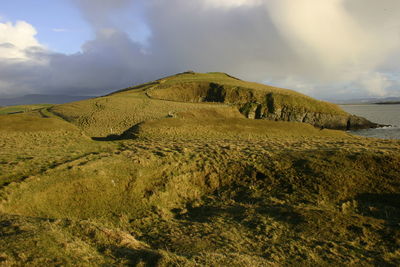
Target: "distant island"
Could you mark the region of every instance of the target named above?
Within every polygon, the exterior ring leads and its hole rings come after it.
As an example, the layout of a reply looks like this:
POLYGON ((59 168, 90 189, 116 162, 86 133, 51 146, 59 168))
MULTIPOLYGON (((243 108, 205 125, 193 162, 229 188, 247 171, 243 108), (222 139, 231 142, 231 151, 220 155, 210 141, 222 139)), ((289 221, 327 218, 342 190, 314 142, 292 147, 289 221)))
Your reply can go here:
POLYGON ((336 104, 344 105, 349 104, 349 105, 360 104, 376 104, 387 103, 391 103, 395 102, 400 103, 400 97, 386 97, 382 98, 362 98, 342 99, 333 99, 335 98, 329 99, 327 99, 325 100, 336 104))
POLYGON ((386 102, 377 102, 373 104, 376 104, 382 105, 391 104, 400 104, 400 101, 390 101, 386 102))
POLYGON ((95 96, 82 96, 60 95, 54 95, 34 94, 30 94, 28 95, 21 96, 17 97, 5 98, 0 98, 0 106, 24 105, 47 104, 61 104, 92 98, 95 96))

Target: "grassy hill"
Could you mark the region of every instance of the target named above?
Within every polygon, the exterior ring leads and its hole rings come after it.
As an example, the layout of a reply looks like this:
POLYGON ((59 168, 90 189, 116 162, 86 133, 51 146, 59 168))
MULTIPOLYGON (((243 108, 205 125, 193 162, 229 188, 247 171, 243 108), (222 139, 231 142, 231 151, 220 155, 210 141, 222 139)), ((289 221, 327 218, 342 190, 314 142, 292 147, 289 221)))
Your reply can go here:
POLYGON ((278 107, 282 107, 288 105, 298 108, 305 108, 311 111, 316 112, 344 115, 346 113, 335 105, 327 102, 319 101, 294 91, 256 83, 243 81, 224 73, 184 73, 159 80, 157 86, 148 91, 148 95, 161 99, 188 102, 221 102, 231 104, 245 104, 251 102, 263 102, 265 97, 269 95, 277 97, 275 101, 278 107))
POLYGON ((203 74, 186 73, 125 90, 103 97, 14 114, 0 115, 0 266, 278 266, 306 265, 329 266, 396 266, 400 264, 400 180, 400 141, 355 137, 342 131, 317 128, 309 123, 282 120, 250 119, 242 109, 252 91, 254 99, 272 93, 294 101, 283 101, 281 105, 292 106, 308 103, 303 109, 343 114, 336 106, 323 103, 291 91, 258 85, 242 91, 243 95, 234 99, 230 86, 250 86, 244 82, 221 73, 203 74), (205 101, 211 83, 223 84, 224 99, 205 101), (207 85, 185 86, 195 80, 207 85), (207 92, 204 99, 197 99, 207 92))
POLYGON ((125 89, 106 96, 52 107, 51 111, 76 125, 83 130, 90 136, 105 137, 109 135, 119 135, 134 126, 148 120, 161 119, 167 117, 174 117, 178 114, 186 112, 196 112, 200 109, 203 114, 218 113, 220 117, 252 118, 279 121, 307 122, 312 125, 325 128, 344 129, 351 127, 371 127, 375 125, 367 120, 350 115, 335 105, 327 102, 319 101, 291 90, 277 88, 260 84, 242 81, 223 73, 184 73, 169 77, 145 84, 125 89))

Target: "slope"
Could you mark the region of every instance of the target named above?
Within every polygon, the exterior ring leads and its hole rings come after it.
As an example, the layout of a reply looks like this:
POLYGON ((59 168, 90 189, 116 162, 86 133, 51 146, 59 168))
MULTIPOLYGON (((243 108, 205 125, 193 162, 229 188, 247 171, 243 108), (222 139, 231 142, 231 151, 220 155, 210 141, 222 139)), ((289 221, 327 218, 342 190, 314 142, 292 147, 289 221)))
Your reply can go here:
POLYGON ((206 117, 210 117, 210 114, 215 113, 220 117, 233 118, 241 118, 264 119, 278 121, 285 121, 304 122, 322 128, 343 129, 373 127, 377 125, 362 118, 350 115, 342 110, 336 105, 314 99, 293 91, 239 80, 223 73, 211 73, 205 74, 188 72, 176 75, 145 84, 121 90, 103 97, 67 104, 54 106, 51 111, 80 127, 91 137, 105 137, 109 135, 120 135, 127 130, 148 120, 161 119, 167 117, 175 117, 179 113, 203 110, 206 117))
MULTIPOLYGON (((204 74, 186 73, 125 90, 103 97, 16 114, 0 116, 0 266, 290 266, 294 265, 339 266, 400 266, 400 232, 398 224, 400 217, 400 141, 355 137, 341 131, 317 128, 308 123, 248 118, 240 105, 247 103, 248 91, 242 90, 245 101, 228 100, 230 86, 246 83, 220 73, 204 74), (196 100, 195 96, 203 96, 203 90, 210 90, 210 82, 223 84, 225 96, 217 102, 207 102, 217 99, 196 100), (205 80, 205 88, 196 85, 198 92, 185 85, 172 94, 164 93, 177 87, 173 84, 191 82, 205 80), (193 92, 181 99, 178 92, 193 92)), ((342 111, 291 91, 259 86, 260 94, 290 95, 299 103, 315 103, 315 111, 339 115, 342 111)))

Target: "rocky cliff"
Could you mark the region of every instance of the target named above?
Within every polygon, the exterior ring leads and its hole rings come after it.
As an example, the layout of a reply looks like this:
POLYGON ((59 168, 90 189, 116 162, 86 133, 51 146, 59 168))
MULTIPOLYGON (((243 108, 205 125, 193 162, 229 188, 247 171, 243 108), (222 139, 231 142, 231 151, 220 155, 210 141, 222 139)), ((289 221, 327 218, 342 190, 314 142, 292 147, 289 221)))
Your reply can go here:
MULTIPOLYGON (((317 100, 293 91, 285 89, 280 89, 263 85, 241 81, 235 78, 235 83, 199 81, 176 82, 174 83, 167 79, 158 80, 158 84, 147 90, 147 95, 152 98, 174 101, 189 102, 195 103, 204 102, 218 102, 237 106, 241 113, 250 119, 265 119, 277 121, 291 121, 308 123, 320 128, 339 129, 343 130, 373 128, 379 126, 378 124, 371 122, 364 118, 352 115, 347 113, 334 104, 317 100)), ((228 76, 230 80, 234 78, 228 76)))

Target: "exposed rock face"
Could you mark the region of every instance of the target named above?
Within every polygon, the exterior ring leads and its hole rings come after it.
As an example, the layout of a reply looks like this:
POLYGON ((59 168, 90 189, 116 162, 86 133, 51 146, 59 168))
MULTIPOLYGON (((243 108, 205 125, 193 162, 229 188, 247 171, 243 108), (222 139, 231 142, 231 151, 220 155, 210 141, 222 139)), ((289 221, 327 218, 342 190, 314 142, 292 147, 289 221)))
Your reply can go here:
POLYGON ((277 121, 290 121, 308 123, 317 127, 323 128, 344 130, 357 129, 375 128, 379 126, 378 124, 371 122, 364 118, 349 114, 347 115, 333 114, 307 111, 307 108, 299 109, 293 108, 289 106, 285 106, 277 108, 273 106, 269 106, 264 103, 263 104, 257 103, 247 103, 239 109, 248 119, 265 119, 277 121))
POLYGON ((270 103, 259 103, 249 102, 240 107, 240 111, 249 119, 265 119, 277 121, 290 121, 308 123, 317 127, 323 128, 344 130, 374 128, 379 126, 378 124, 371 122, 364 118, 353 115, 347 114, 346 115, 317 112, 308 111, 307 108, 296 108, 285 105, 282 107, 277 107, 270 103))
POLYGON ((217 102, 229 104, 237 106, 242 114, 251 119, 265 119, 279 121, 290 121, 308 123, 317 127, 323 128, 347 130, 352 129, 374 128, 380 125, 371 122, 364 118, 352 115, 345 112, 333 104, 317 100, 297 93, 279 92, 267 92, 262 90, 221 84, 204 82, 200 83, 192 82, 187 83, 178 84, 171 87, 163 86, 153 89, 147 94, 151 97, 168 100, 188 102, 217 102))
POLYGON ((380 125, 376 123, 371 122, 368 120, 362 117, 354 116, 356 115, 351 115, 348 120, 347 130, 348 129, 360 129, 371 128, 375 128, 384 126, 388 126, 386 125, 380 125))

